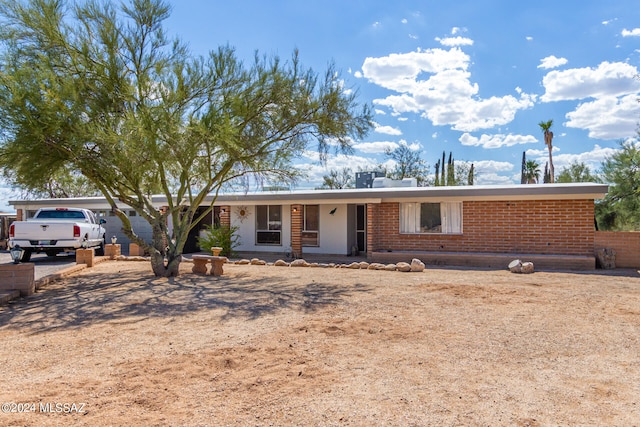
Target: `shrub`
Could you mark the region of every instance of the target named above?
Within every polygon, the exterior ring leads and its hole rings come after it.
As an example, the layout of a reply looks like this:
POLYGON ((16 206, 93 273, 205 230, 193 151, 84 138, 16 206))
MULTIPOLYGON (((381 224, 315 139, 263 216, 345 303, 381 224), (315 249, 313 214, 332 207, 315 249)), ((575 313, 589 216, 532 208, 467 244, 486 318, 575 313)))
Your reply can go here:
POLYGON ((235 226, 228 227, 215 227, 207 225, 205 227, 205 232, 198 239, 198 244, 201 250, 209 252, 212 247, 222 247, 221 256, 231 257, 236 255, 235 249, 240 243, 240 238, 237 234, 239 227, 235 226))

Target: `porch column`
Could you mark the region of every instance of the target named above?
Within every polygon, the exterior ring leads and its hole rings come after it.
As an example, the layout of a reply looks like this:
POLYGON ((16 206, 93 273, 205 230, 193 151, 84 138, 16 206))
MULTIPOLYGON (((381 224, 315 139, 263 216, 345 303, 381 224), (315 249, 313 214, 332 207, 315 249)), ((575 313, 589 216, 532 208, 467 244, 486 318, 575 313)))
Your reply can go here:
POLYGON ((23 209, 17 209, 16 212, 16 220, 19 221, 24 221, 24 218, 23 209))
POLYGON ((302 241, 301 237, 303 225, 303 205, 299 204, 291 205, 291 244, 292 250, 298 257, 302 256, 302 241))

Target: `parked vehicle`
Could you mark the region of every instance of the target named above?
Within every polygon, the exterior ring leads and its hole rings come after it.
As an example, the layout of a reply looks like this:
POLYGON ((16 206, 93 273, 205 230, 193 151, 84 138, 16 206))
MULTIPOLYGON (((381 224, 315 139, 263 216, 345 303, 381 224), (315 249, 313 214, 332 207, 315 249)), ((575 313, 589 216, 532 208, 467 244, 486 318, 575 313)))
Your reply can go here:
POLYGON ((14 221, 9 228, 9 248, 19 245, 24 250, 22 261, 29 261, 33 253, 45 252, 49 256, 54 256, 61 252, 70 251, 82 248, 96 248, 96 255, 104 255, 105 230, 101 225, 107 222, 103 219, 98 220, 93 212, 86 209, 57 207, 59 208, 43 208, 37 211, 34 217, 25 221, 14 221))

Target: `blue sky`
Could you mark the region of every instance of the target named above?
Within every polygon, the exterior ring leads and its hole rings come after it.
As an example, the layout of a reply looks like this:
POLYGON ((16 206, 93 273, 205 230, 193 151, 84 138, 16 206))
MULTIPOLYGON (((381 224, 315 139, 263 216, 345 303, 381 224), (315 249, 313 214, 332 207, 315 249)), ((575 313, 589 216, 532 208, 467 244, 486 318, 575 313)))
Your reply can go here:
MULTIPOLYGON (((458 1, 391 1, 355 0, 295 1, 291 0, 237 1, 174 0, 172 15, 167 24, 169 31, 187 42, 194 53, 202 55, 224 43, 235 47, 238 55, 249 63, 255 51, 288 59, 296 47, 303 64, 321 73, 331 61, 344 77, 344 88, 359 91, 359 100, 374 105, 376 128, 363 141, 353 141, 353 156, 331 156, 326 166, 317 165, 315 153, 310 152, 297 162, 311 174, 303 186, 316 186, 330 168, 370 169, 385 160, 383 150, 405 144, 421 151, 423 157, 432 167, 444 151, 453 153, 455 160, 475 163, 478 184, 518 184, 522 153, 544 164, 548 155, 537 123, 553 119, 555 172, 574 161, 586 162, 595 171, 604 157, 613 153, 620 140, 635 136, 640 120, 640 31, 640 9, 634 0, 514 2, 510 0, 458 1)), ((8 190, 0 188, 0 210, 7 210, 8 190)))

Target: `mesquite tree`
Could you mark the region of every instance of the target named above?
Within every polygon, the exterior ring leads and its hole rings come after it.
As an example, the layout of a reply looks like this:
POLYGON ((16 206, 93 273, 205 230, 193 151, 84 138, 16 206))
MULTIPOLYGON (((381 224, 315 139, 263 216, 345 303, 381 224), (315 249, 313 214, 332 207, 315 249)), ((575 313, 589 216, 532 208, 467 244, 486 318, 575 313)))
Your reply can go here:
POLYGON ((217 195, 223 183, 247 173, 271 174, 281 179, 293 179, 291 161, 312 143, 326 156, 329 145, 348 151, 351 139, 363 137, 371 127, 371 108, 367 105, 357 105, 355 92, 344 90, 340 77, 331 65, 323 75, 302 67, 296 51, 288 61, 256 55, 248 65, 243 64, 230 46, 221 46, 204 57, 193 55, 180 40, 168 40, 163 26, 171 8, 163 0, 133 0, 115 7, 115 2, 88 1, 69 4, 64 0, 0 0, 0 44, 0 124, 3 130, 0 140, 0 166, 14 184, 27 189, 40 189, 51 174, 63 171, 82 174, 104 195, 123 224, 126 235, 151 253, 153 272, 159 276, 177 275, 182 252, 189 231, 206 212, 196 218, 197 209, 209 194, 217 195), (152 226, 153 240, 150 244, 138 237, 118 201, 131 207, 152 226), (165 195, 168 205, 160 210, 151 202, 153 194, 165 195))

